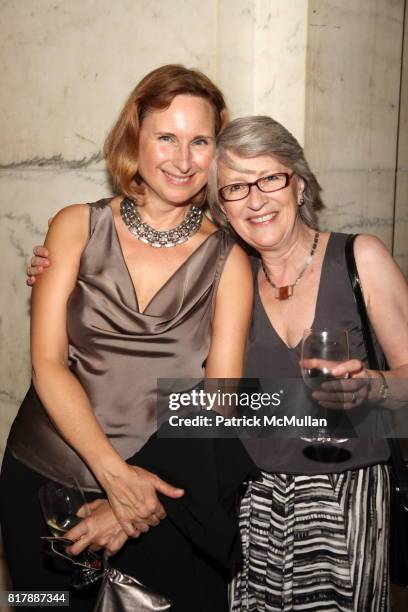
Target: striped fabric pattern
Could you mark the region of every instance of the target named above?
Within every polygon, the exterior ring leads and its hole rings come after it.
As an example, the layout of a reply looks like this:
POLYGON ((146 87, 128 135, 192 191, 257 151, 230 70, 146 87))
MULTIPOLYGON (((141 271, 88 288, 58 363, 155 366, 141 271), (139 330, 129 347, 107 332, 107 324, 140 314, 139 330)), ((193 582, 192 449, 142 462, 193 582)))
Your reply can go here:
POLYGON ((305 475, 273 474, 263 472, 259 480, 250 482, 241 503, 240 525, 243 548, 243 563, 231 589, 231 611, 236 612, 267 612, 300 610, 304 611, 385 612, 389 610, 388 559, 389 475, 387 466, 376 465, 371 467, 341 473, 309 476, 305 475))

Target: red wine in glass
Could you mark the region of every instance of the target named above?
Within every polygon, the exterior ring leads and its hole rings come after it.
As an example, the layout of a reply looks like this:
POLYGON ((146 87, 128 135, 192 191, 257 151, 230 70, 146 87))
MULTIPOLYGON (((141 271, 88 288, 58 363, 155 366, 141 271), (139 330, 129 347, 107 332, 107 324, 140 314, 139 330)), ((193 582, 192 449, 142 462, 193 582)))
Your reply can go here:
MULTIPOLYGON (((349 359, 349 349, 348 334, 346 330, 340 329, 317 329, 313 328, 304 331, 301 350, 301 367, 302 377, 305 384, 312 392, 320 389, 323 383, 339 379, 332 375, 333 368, 340 363, 349 359), (313 359, 313 363, 309 362, 313 359)), ((339 444, 348 440, 345 438, 337 438, 323 429, 316 429, 310 437, 301 438, 306 441, 320 444, 331 443, 339 444)), ((326 416, 329 416, 330 412, 326 412, 326 416)))

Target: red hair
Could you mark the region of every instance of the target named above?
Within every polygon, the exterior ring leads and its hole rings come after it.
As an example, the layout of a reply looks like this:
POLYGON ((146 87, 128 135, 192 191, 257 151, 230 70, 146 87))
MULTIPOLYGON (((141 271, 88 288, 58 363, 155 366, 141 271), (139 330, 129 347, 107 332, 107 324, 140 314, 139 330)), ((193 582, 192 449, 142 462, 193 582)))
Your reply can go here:
POLYGON ((199 97, 208 101, 214 110, 215 136, 219 133, 227 121, 227 109, 223 94, 208 77, 198 70, 188 69, 181 65, 171 64, 161 67, 151 72, 142 79, 131 93, 117 121, 110 132, 105 143, 105 153, 107 165, 118 193, 134 199, 143 194, 143 188, 138 180, 138 144, 140 127, 144 117, 149 110, 163 110, 169 107, 175 96, 184 94, 199 97))

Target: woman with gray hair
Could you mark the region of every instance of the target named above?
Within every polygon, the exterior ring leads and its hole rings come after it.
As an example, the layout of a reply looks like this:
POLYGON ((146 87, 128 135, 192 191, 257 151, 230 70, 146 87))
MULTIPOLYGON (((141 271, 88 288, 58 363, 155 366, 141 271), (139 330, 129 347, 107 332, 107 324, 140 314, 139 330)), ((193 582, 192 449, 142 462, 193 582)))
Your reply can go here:
MULTIPOLYGON (((403 275, 381 242, 373 236, 361 235, 355 240, 355 256, 371 323, 378 341, 376 345, 379 355, 385 354, 390 369, 386 372, 368 369, 360 321, 348 276, 344 252, 347 235, 318 231, 316 214, 322 207, 319 184, 308 165, 298 141, 281 125, 269 117, 246 117, 231 122, 217 138, 217 151, 208 186, 212 217, 222 226, 229 227, 259 254, 252 258, 255 294, 252 320, 247 342, 244 374, 248 379, 300 378, 300 351, 303 329, 343 327, 349 333, 351 358, 331 369, 331 375, 339 379, 328 389, 315 391, 314 396, 323 406, 353 408, 368 397, 372 400, 385 399, 391 381, 408 375, 408 289, 403 275)), ((346 460, 319 462, 306 453, 308 442, 293 438, 257 438, 245 440, 248 450, 262 471, 261 478, 249 482, 241 503, 240 521, 244 559, 233 584, 231 606, 233 611, 269 612, 296 610, 324 610, 348 612, 384 612, 389 610, 389 584, 387 556, 389 476, 386 464, 389 454, 386 441, 357 438, 343 444, 346 460)))
MULTIPOLYGON (((229 226, 261 256, 253 258, 255 296, 252 320, 247 343, 244 375, 249 378, 300 378, 301 341, 304 329, 341 328, 348 331, 351 359, 341 362, 330 371, 339 380, 314 392, 313 397, 324 407, 354 408, 366 398, 378 400, 386 397, 390 379, 408 375, 408 288, 403 275, 381 242, 373 236, 359 235, 355 242, 355 256, 370 320, 377 339, 377 352, 386 357, 390 370, 383 372, 368 369, 360 321, 348 275, 345 257, 346 234, 319 232, 315 213, 322 208, 319 185, 306 160, 301 146, 287 129, 269 117, 258 116, 237 119, 229 124, 217 138, 217 152, 209 183, 211 212, 219 224, 229 226)), ((232 589, 232 611, 258 611, 297 610, 384 611, 389 609, 388 542, 389 475, 387 465, 389 450, 385 440, 354 438, 341 445, 342 461, 330 456, 323 462, 307 452, 311 444, 301 439, 257 437, 244 442, 262 472, 262 478, 249 482, 242 500, 240 518, 244 559, 232 589)))

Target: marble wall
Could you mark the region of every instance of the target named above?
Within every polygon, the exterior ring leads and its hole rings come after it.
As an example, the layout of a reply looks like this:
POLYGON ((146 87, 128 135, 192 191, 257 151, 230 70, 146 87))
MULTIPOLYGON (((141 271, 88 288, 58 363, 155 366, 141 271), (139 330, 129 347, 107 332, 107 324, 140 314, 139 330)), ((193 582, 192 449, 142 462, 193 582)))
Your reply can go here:
POLYGON ((282 3, 275 0, 260 0, 249 2, 245 0, 224 0, 219 3, 218 14, 217 79, 227 96, 231 111, 232 117, 254 114, 268 114, 285 124, 290 126, 296 137, 303 143, 304 136, 306 69, 305 62, 307 38, 307 16, 308 4, 307 0, 292 0, 282 3))
POLYGON ((395 250, 401 264, 408 273, 407 261, 406 224, 408 219, 406 173, 406 72, 406 65, 404 91, 400 94, 404 10, 405 0, 309 0, 305 133, 305 148, 311 164, 316 171, 322 186, 327 208, 322 216, 323 226, 336 230, 376 233, 392 251, 397 230, 398 239, 395 250), (396 178, 398 140, 400 145, 398 207, 396 212, 396 178), (396 213, 399 219, 396 225, 396 213))
POLYGON ((3 247, 1 273, 0 364, 0 455, 4 447, 7 432, 29 381, 28 332, 29 291, 24 284, 24 270, 32 245, 43 241, 48 217, 68 203, 95 200, 111 192, 101 153, 104 137, 132 87, 147 72, 161 64, 178 62, 201 69, 216 81, 226 93, 232 116, 256 113, 270 114, 287 125, 306 147, 306 151, 321 180, 327 205, 323 222, 335 229, 372 231, 386 240, 408 272, 407 160, 408 156, 407 62, 404 66, 402 94, 400 87, 404 0, 206 0, 40 0, 0 0, 0 54, 4 65, 0 125, 3 145, 0 150, 1 240, 3 247))
POLYGON ((395 206, 394 221, 393 252, 406 274, 408 274, 408 34, 408 10, 405 10, 405 37, 403 43, 403 52, 401 70, 401 82, 399 106, 399 120, 397 158, 397 169, 395 191, 395 206))

